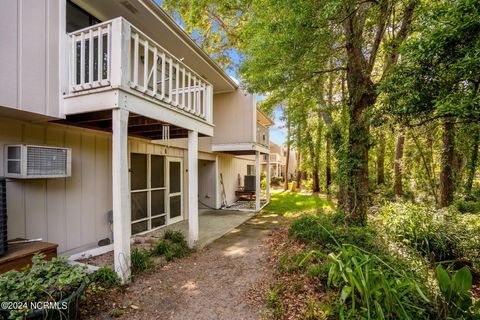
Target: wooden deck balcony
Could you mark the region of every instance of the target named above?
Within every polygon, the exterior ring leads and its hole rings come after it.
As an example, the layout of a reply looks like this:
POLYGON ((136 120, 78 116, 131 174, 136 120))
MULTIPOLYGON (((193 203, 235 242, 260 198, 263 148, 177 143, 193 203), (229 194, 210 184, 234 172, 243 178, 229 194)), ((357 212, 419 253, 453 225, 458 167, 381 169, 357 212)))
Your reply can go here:
POLYGON ((212 115, 213 93, 212 85, 179 59, 168 52, 140 30, 123 18, 119 17, 69 34, 70 42, 68 92, 65 96, 64 111, 66 116, 73 114, 125 107, 126 103, 136 107, 129 111, 141 114, 187 129, 196 129, 200 134, 213 135, 213 119, 212 115))

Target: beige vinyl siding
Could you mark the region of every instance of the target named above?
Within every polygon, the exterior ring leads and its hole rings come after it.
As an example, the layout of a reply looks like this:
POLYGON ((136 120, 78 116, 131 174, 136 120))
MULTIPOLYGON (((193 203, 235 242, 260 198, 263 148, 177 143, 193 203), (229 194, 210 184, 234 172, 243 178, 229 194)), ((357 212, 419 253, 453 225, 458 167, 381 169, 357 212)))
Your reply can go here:
POLYGON ((0 4, 0 28, 4 31, 0 33, 0 75, 0 106, 5 106, 15 109, 56 117, 60 117, 60 67, 61 63, 60 50, 61 43, 60 39, 62 30, 64 35, 63 14, 66 0, 2 0, 0 4))
MULTIPOLYGON (((4 145, 18 143, 47 145, 72 148, 72 176, 67 178, 45 179, 7 179, 8 238, 39 238, 59 244, 59 252, 88 248, 95 245, 101 239, 112 236, 106 213, 112 208, 111 147, 111 135, 107 133, 54 124, 34 124, 0 118, 0 176, 4 175, 4 145)), ((129 142, 130 152, 161 154, 182 158, 186 169, 186 150, 155 145, 145 140, 131 138, 129 142)), ((184 169, 184 192, 187 187, 186 173, 184 169)), ((184 198, 184 218, 187 208, 186 195, 184 198)))
POLYGON ((247 96, 239 89, 234 92, 214 95, 213 102, 214 107, 213 122, 215 126, 215 131, 212 140, 212 144, 254 143, 256 139, 256 129, 254 126, 256 122, 255 103, 255 96, 247 94, 247 96))
POLYGON ((228 205, 232 203, 236 200, 235 191, 239 189, 238 177, 240 174, 240 183, 242 187, 244 182, 244 177, 247 173, 247 165, 255 164, 254 156, 236 156, 225 154, 219 154, 218 161, 219 173, 221 173, 223 177, 223 181, 228 205))

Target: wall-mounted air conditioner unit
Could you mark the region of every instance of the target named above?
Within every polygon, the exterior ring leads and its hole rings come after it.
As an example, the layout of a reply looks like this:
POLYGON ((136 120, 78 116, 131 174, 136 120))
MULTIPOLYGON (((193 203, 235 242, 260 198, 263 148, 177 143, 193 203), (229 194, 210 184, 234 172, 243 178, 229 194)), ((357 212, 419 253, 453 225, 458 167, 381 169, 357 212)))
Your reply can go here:
POLYGON ((71 148, 65 148, 34 145, 6 145, 4 155, 5 161, 5 177, 26 179, 37 178, 58 178, 71 176, 71 148))

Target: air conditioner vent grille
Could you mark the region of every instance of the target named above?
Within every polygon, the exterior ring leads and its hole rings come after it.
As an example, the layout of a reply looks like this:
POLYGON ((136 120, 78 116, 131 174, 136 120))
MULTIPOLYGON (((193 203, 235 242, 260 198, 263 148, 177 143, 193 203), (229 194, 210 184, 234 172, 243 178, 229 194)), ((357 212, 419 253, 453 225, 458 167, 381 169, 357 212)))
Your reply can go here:
POLYGON ((32 176, 66 175, 67 171, 67 149, 50 148, 35 146, 27 146, 27 175, 32 176))
POLYGON ((56 178, 71 177, 71 148, 66 148, 49 146, 33 145, 5 145, 5 160, 4 158, 5 177, 11 178, 26 179, 56 178))

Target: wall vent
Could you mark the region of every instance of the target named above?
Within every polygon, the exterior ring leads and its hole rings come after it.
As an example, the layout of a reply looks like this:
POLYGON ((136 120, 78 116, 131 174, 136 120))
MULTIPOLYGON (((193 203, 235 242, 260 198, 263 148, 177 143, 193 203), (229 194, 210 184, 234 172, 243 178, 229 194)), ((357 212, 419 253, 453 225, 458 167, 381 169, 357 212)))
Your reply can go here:
POLYGON ((5 145, 5 176, 9 178, 31 179, 34 178, 56 178, 69 177, 71 174, 71 149, 67 148, 33 145, 5 145))

